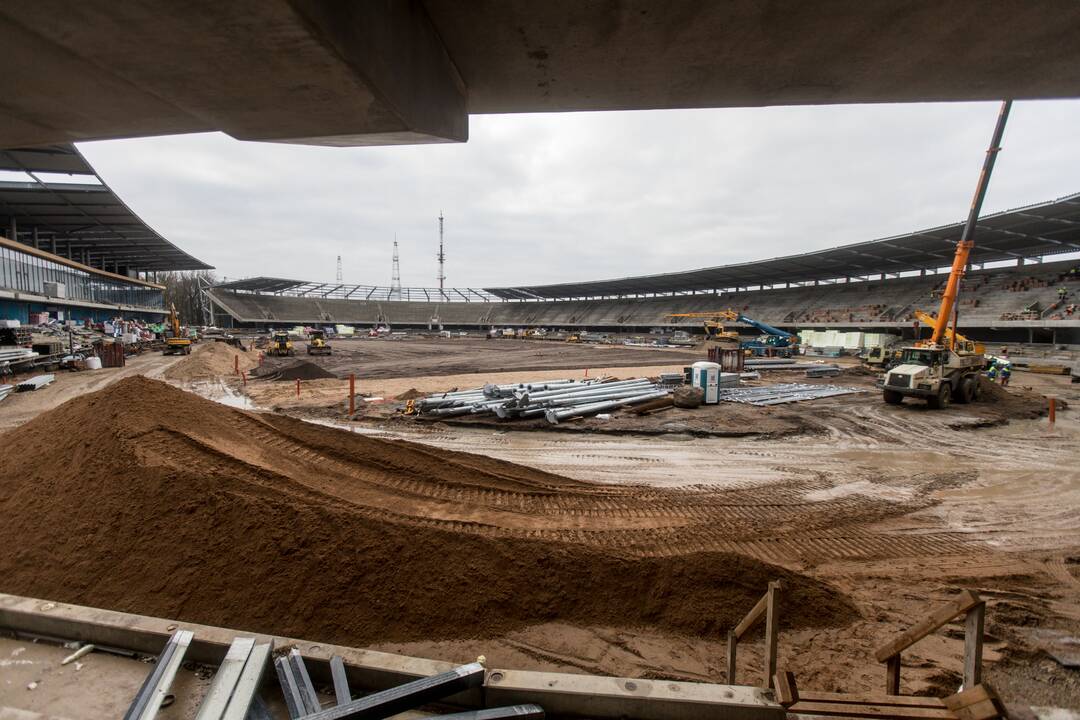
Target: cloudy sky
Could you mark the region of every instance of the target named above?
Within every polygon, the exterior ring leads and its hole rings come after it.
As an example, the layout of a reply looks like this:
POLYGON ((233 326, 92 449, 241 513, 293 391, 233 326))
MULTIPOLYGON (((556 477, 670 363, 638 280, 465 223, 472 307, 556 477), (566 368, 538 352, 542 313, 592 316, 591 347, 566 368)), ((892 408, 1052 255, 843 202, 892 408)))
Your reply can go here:
MULTIPOLYGON (((337 256, 342 255, 345 282, 386 285, 391 281, 392 241, 399 239, 403 285, 436 285, 437 216, 446 215, 447 285, 479 287, 596 279, 679 270, 776 256, 887 236, 961 220, 965 215, 997 112, 997 103, 978 103, 489 116, 473 116, 467 144, 342 149, 239 142, 218 133, 80 144, 80 148, 104 178, 139 215, 166 237, 230 278, 263 275, 332 282, 337 256)), ((1080 191, 1080 102, 1016 102, 983 212, 1006 209, 1080 191)))

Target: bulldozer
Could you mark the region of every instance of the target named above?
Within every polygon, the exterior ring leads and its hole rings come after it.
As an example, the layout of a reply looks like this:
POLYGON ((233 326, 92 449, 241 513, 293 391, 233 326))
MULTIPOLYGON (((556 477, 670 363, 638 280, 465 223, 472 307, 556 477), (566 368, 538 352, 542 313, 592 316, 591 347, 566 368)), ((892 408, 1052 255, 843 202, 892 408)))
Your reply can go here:
POLYGON ((270 356, 293 356, 294 352, 293 345, 288 333, 284 331, 277 331, 272 334, 271 341, 267 351, 270 356))
POLYGON ((163 355, 190 355, 192 342, 190 338, 183 335, 177 311, 173 303, 170 307, 168 336, 165 341, 165 346, 163 350, 163 355))
POLYGON ((326 335, 324 330, 312 330, 309 334, 309 340, 306 350, 308 355, 332 355, 332 349, 326 340, 326 335))

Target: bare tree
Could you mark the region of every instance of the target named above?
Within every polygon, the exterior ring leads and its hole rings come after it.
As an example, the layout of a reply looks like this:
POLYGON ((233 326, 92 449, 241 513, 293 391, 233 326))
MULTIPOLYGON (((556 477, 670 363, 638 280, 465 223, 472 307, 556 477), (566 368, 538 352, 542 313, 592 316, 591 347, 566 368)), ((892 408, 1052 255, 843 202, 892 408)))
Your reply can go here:
POLYGON ((158 276, 159 283, 165 285, 164 296, 165 308, 175 305, 182 324, 198 325, 203 323, 201 306, 200 289, 200 279, 208 281, 212 284, 217 281, 212 271, 196 271, 194 272, 170 272, 158 276))

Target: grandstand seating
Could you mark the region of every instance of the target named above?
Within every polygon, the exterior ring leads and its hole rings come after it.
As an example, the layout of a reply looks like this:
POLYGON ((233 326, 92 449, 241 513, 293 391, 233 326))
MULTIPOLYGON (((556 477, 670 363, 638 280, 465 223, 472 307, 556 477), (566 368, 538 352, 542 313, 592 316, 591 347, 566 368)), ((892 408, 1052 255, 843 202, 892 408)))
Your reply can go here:
MULTIPOLYGON (((690 294, 659 297, 527 302, 454 302, 442 303, 352 300, 246 293, 217 289, 211 292, 217 305, 239 322, 269 325, 327 323, 426 327, 437 317, 446 326, 477 327, 502 326, 584 328, 643 328, 674 325, 689 328, 701 327, 701 320, 669 318, 669 313, 706 312, 730 308, 761 321, 784 326, 855 326, 875 324, 910 324, 917 309, 931 314, 937 310, 946 275, 936 275, 717 294, 690 294)), ((1069 313, 1068 306, 1080 301, 1080 278, 1067 272, 1077 263, 1073 262, 972 271, 963 282, 959 309, 965 325, 991 325, 1008 319, 1080 320, 1080 311, 1069 313), (1064 303, 1058 303, 1058 287, 1066 286, 1070 294, 1064 303)))

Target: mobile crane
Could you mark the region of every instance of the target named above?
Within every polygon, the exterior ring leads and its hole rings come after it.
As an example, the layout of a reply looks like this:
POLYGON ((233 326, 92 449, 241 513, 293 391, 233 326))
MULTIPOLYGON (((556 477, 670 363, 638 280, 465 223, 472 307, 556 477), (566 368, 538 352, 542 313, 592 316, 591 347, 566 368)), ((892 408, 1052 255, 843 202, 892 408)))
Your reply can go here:
POLYGON ((974 233, 1011 107, 1012 100, 1004 100, 1002 104, 992 138, 977 185, 973 201, 960 240, 957 244, 952 266, 936 318, 929 318, 934 322, 931 340, 903 348, 899 364, 888 370, 883 379, 883 401, 889 404, 901 404, 906 396, 925 399, 930 408, 943 408, 953 401, 964 403, 978 400, 980 375, 985 363, 985 356, 974 347, 967 348, 959 342, 961 337, 956 331, 957 318, 954 314, 958 292, 974 243, 974 233))

